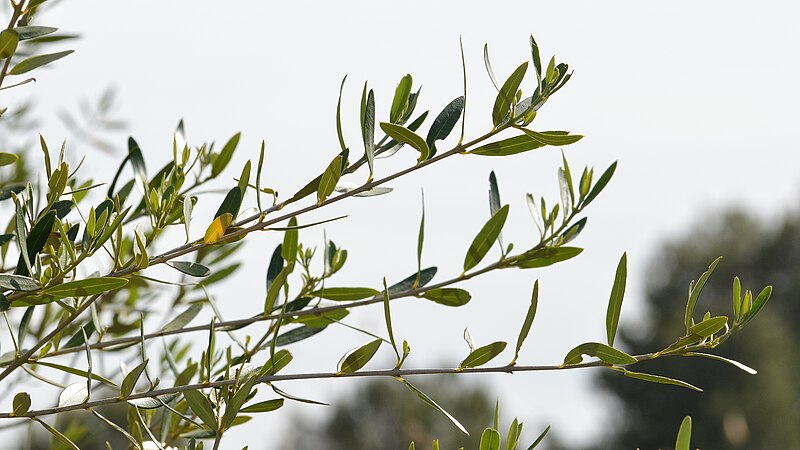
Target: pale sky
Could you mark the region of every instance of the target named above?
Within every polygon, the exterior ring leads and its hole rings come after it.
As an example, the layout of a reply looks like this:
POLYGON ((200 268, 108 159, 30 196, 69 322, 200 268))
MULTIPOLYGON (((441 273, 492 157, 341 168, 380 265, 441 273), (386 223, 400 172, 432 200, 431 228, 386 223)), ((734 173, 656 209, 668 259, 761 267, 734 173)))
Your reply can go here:
MULTIPOLYGON (((239 130, 243 139, 226 176, 216 187, 231 186, 246 158, 257 161, 260 140, 267 139, 268 152, 263 184, 289 195, 323 170, 338 149, 334 121, 339 82, 348 73, 343 106, 346 136, 353 153, 359 155, 358 103, 364 79, 375 89, 379 116, 386 116, 397 81, 408 72, 424 87, 417 109, 435 114, 462 91, 458 36, 463 37, 468 73, 467 138, 488 131, 495 92, 483 68, 482 47, 488 42, 496 75, 503 80, 530 55, 527 37, 533 32, 546 59, 554 53, 576 71, 570 82, 540 112, 533 129, 564 129, 587 136, 565 150, 574 173, 591 164, 598 173, 615 160, 620 161, 615 179, 587 211, 590 222, 576 243, 587 250, 577 259, 543 270, 496 272, 465 284, 474 297, 468 306, 456 310, 407 299, 394 303, 395 335, 412 343, 411 367, 457 364, 468 351, 460 335, 466 325, 480 345, 497 340, 515 341, 536 278, 541 284, 539 310, 520 363, 555 364, 577 343, 603 340, 606 308, 616 263, 623 251, 628 251, 629 285, 621 323, 634 325, 644 312, 641 296, 647 268, 660 240, 673 236, 726 205, 739 205, 768 220, 796 203, 800 168, 793 134, 798 118, 800 59, 797 3, 788 1, 444 2, 310 2, 112 1, 64 1, 40 23, 82 34, 73 54, 37 76, 39 82, 6 92, 9 98, 37 97, 41 114, 50 115, 112 85, 118 87, 124 117, 152 167, 160 167, 171 154, 172 132, 183 117, 189 142, 224 141, 239 130)), ((351 253, 347 266, 332 283, 379 286, 383 276, 398 281, 414 271, 421 187, 425 189, 427 218, 424 264, 439 266, 439 280, 458 275, 467 246, 488 217, 487 178, 490 170, 497 172, 503 201, 512 207, 503 236, 520 250, 533 242, 537 232, 523 200, 527 191, 557 201, 558 149, 548 148, 507 158, 453 157, 391 184, 395 191, 388 196, 347 200, 302 221, 350 214, 348 219, 325 226, 328 236, 351 253)), ((530 433, 548 423, 570 442, 587 442, 612 423, 614 406, 593 393, 591 370, 559 373, 474 376, 502 400, 505 417, 520 416, 530 433)), ((258 309, 268 257, 281 235, 254 235, 240 257, 247 261, 234 279, 213 291, 227 319, 249 316, 258 309)), ((286 371, 330 371, 344 352, 367 341, 347 329, 332 329, 291 348, 296 360, 286 371)), ((278 435, 291 413, 321 408, 292 404, 281 413, 262 416, 226 435, 226 448, 278 448, 258 441, 278 435)), ((355 384, 345 379, 314 383, 285 383, 284 390, 333 403, 355 384)), ((70 149, 73 160, 90 155, 85 171, 113 171, 118 160, 87 147, 70 149)), ((362 309, 349 316, 353 324, 383 333, 383 313, 379 307, 362 309)), ((405 149, 400 156, 377 163, 377 175, 386 175, 415 161, 414 150, 405 149)), ((54 119, 41 130, 49 140, 60 141, 66 132, 54 119)), ((200 199, 200 215, 207 218, 222 198, 210 196, 200 199)), ((391 352, 386 349, 368 368, 389 367, 391 352)), ((301 241, 321 243, 321 229, 301 232, 301 241)))

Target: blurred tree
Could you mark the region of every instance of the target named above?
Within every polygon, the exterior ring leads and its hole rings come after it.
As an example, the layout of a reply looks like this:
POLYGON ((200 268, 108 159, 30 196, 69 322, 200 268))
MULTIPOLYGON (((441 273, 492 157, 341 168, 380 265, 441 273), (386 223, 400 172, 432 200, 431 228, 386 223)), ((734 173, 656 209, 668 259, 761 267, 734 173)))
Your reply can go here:
POLYGON ((446 418, 423 402, 415 399, 402 384, 389 380, 371 380, 360 385, 356 391, 337 401, 321 423, 305 418, 293 419, 285 443, 278 448, 327 450, 376 449, 406 449, 413 440, 418 450, 430 449, 433 439, 438 438, 443 448, 452 449, 463 447, 470 449, 478 449, 482 430, 491 424, 495 405, 486 391, 479 386, 463 382, 453 374, 440 377, 412 380, 424 391, 435 397, 440 404, 454 414, 470 432, 472 436, 466 436, 455 427, 446 418))
POLYGON ((736 273, 751 287, 774 282, 773 300, 758 323, 747 328, 716 351, 720 355, 735 359, 758 369, 760 374, 754 377, 709 360, 698 358, 690 364, 671 358, 642 363, 643 370, 681 379, 705 389, 705 393, 669 387, 654 388, 646 383, 637 383, 612 373, 601 373, 599 385, 619 402, 617 424, 600 448, 672 448, 677 418, 690 414, 699 426, 695 429, 693 446, 704 449, 800 449, 800 354, 797 350, 800 339, 800 304, 797 297, 800 290, 800 218, 796 213, 790 214, 776 226, 763 223, 742 211, 729 211, 711 219, 705 219, 686 235, 664 245, 650 266, 646 298, 649 310, 642 322, 622 327, 620 337, 625 349, 634 354, 668 344, 679 330, 683 312, 681 306, 688 295, 682 288, 698 276, 711 260, 722 254, 725 258, 707 284, 697 309, 727 316, 731 310, 730 281, 736 273))

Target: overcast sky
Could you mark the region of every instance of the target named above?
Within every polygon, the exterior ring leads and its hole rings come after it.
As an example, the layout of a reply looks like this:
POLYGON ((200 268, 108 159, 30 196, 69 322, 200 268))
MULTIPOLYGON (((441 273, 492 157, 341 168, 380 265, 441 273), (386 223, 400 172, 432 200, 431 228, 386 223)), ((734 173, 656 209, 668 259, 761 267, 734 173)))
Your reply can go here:
MULTIPOLYGON (((767 219, 796 204, 800 170, 794 133, 798 119, 800 60, 797 2, 768 1, 463 2, 383 1, 292 2, 130 1, 63 1, 43 23, 81 34, 75 53, 37 76, 39 82, 6 92, 13 99, 33 95, 40 100, 40 113, 50 115, 112 85, 118 88, 122 106, 118 114, 127 119, 152 168, 171 157, 172 132, 179 119, 184 118, 189 142, 224 141, 239 130, 243 137, 227 178, 216 186, 228 186, 247 158, 257 160, 260 140, 267 139, 268 152, 264 183, 287 195, 321 172, 338 150, 333 119, 341 76, 349 74, 342 108, 348 142, 358 155, 358 103, 364 79, 375 89, 379 117, 386 117, 396 82, 408 72, 424 87, 418 108, 435 114, 462 91, 458 39, 463 36, 469 84, 467 136, 478 136, 490 128, 494 90, 483 68, 482 46, 488 42, 497 78, 505 79, 517 65, 529 58, 528 36, 533 32, 546 58, 554 53, 576 71, 570 83, 541 110, 533 128, 569 130, 587 137, 565 150, 575 173, 588 164, 600 171, 617 159, 620 164, 613 182, 588 211, 589 224, 577 243, 587 249, 578 259, 544 270, 495 273, 465 284, 474 296, 469 306, 455 311, 407 299, 394 304, 395 333, 412 344, 411 367, 458 363, 468 351, 460 336, 466 325, 479 344, 498 340, 515 341, 536 278, 541 282, 540 309, 520 362, 559 363, 566 351, 582 341, 604 339, 604 318, 615 265, 623 251, 628 251, 629 285, 621 322, 634 325, 643 313, 642 294, 647 266, 662 239, 673 236, 726 205, 740 205, 767 219)), ((468 244, 488 217, 487 178, 490 170, 497 172, 503 201, 512 205, 504 237, 522 249, 534 242, 537 233, 523 201, 526 191, 557 201, 556 171, 561 153, 552 147, 508 158, 453 157, 393 183, 391 196, 348 200, 303 220, 349 214, 349 219, 326 226, 327 235, 350 251, 350 261, 336 283, 378 286, 383 276, 396 281, 414 271, 421 187, 425 187, 427 238, 423 264, 438 266, 441 280, 458 274, 468 244)), ((590 370, 565 373, 475 377, 502 399, 506 416, 515 414, 530 424, 553 423, 555 431, 575 442, 586 442, 610 424, 614 406, 593 394, 590 370)), ((281 236, 264 233, 247 241, 244 270, 215 294, 227 318, 246 317, 259 307, 268 256, 281 236)), ((343 352, 366 341, 363 336, 344 329, 329 329, 326 338, 309 340, 292 348, 296 360, 290 371, 331 371, 343 352)), ((277 414, 259 418, 231 433, 230 449, 239 442, 263 449, 255 435, 276 436, 289 415, 277 414)), ((354 385, 348 380, 286 384, 283 389, 332 403, 354 385)), ((119 160, 86 147, 70 148, 72 160, 91 155, 84 170, 109 174, 119 160)), ((352 323, 379 332, 384 329, 382 311, 374 307, 351 314, 352 323)), ((409 148, 394 159, 377 163, 377 175, 388 174, 415 161, 409 148)), ((53 120, 41 130, 49 140, 61 141, 66 131, 53 120)), ((201 214, 210 214, 222 198, 201 196, 201 214)), ((301 231, 301 239, 311 244, 321 242, 321 230, 301 231)), ((390 365, 388 350, 369 367, 390 365)), ((306 405, 290 405, 292 412, 316 409, 306 405)))

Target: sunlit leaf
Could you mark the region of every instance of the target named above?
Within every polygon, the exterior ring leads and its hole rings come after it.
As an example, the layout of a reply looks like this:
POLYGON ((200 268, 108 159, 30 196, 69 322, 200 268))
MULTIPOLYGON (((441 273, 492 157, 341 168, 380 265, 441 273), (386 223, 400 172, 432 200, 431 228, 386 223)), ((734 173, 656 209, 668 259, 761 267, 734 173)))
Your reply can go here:
POLYGON ((188 390, 183 392, 184 397, 192 411, 200 418, 207 427, 213 430, 217 430, 219 425, 218 425, 213 406, 207 397, 201 392, 197 390, 188 390))
POLYGON ((122 398, 126 398, 131 395, 139 379, 146 368, 149 361, 147 359, 135 367, 127 374, 125 376, 120 386, 120 395, 122 398))
POLYGON ((614 281, 608 305, 606 320, 607 341, 609 346, 613 346, 619 321, 626 285, 627 271, 627 254, 623 253, 617 267, 614 281))
POLYGON ((693 323, 693 316, 700 294, 702 291, 705 284, 723 257, 719 257, 711 263, 707 271, 705 271, 691 289, 686 307, 685 320, 685 326, 688 333, 693 323))
POLYGON ((607 364, 616 365, 626 365, 638 362, 636 358, 621 351, 601 343, 593 343, 591 342, 578 345, 567 354, 564 360, 563 366, 578 364, 583 361, 582 355, 586 355, 592 357, 596 357, 607 364))
POLYGON ((310 293, 309 295, 335 301, 352 301, 375 297, 380 294, 380 291, 371 288, 353 287, 329 287, 310 293))
POLYGON ((687 416, 682 420, 676 439, 675 450, 691 450, 691 438, 692 422, 691 417, 687 416))
POLYGON ((211 173, 212 177, 217 177, 223 171, 230 161, 241 137, 241 133, 237 133, 230 138, 223 147, 219 154, 217 155, 212 164, 212 168, 211 173))
POLYGON ((539 132, 522 128, 522 131, 531 138, 540 142, 545 145, 560 146, 573 144, 583 138, 583 135, 571 135, 562 133, 544 132, 539 132))
POLYGON ((370 361, 379 348, 383 341, 382 339, 376 339, 354 350, 346 355, 342 360, 339 366, 339 373, 351 373, 360 369, 370 361))
POLYGON ((418 163, 428 159, 430 155, 430 150, 425 140, 414 132, 407 128, 396 124, 385 122, 381 122, 380 125, 381 129, 389 136, 400 143, 411 145, 414 148, 420 152, 418 163))
POLYGON ((549 248, 538 249, 526 252, 518 256, 515 265, 520 268, 535 268, 544 267, 573 258, 581 253, 584 249, 573 247, 559 247, 555 248, 547 247, 549 248))
POLYGON ((422 295, 423 297, 434 302, 445 306, 456 307, 462 306, 466 304, 471 300, 471 296, 468 291, 460 288, 437 288, 426 291, 422 295))
POLYGON ((68 50, 50 54, 33 56, 18 63, 7 73, 10 75, 19 75, 33 70, 37 68, 53 62, 62 58, 74 52, 74 50, 68 50))
POLYGON ((519 356, 520 351, 524 342, 528 335, 535 317, 536 312, 538 305, 538 293, 539 289, 538 284, 538 280, 536 280, 533 289, 530 304, 524 321, 519 333, 515 351, 515 354, 511 364, 515 364, 519 356))
POLYGON ((649 374, 627 371, 627 370, 623 372, 625 376, 636 379, 653 383, 666 384, 682 387, 696 391, 702 392, 702 389, 685 382, 667 377, 649 374))
POLYGON ((462 368, 478 367, 487 363, 493 359, 503 351, 507 347, 507 342, 499 341, 478 348, 473 351, 460 363, 459 367, 462 368))
POLYGON ((29 410, 31 405, 31 399, 30 395, 26 392, 19 392, 14 396, 12 404, 12 410, 14 415, 22 415, 26 414, 29 410))
POLYGON ((495 126, 499 125, 504 118, 508 115, 511 105, 514 99, 527 70, 528 64, 526 61, 518 67, 509 77, 504 83, 497 95, 494 105, 492 115, 493 123, 495 126))
POLYGON ((58 407, 64 407, 82 404, 88 400, 88 392, 86 383, 82 382, 76 382, 78 383, 73 383, 65 387, 59 395, 58 402, 58 407))
POLYGON ((213 220, 209 227, 207 229, 204 238, 204 244, 211 245, 217 243, 224 235, 233 220, 231 213, 225 213, 213 220))
POLYGON ((479 264, 497 239, 504 225, 508 215, 509 210, 509 206, 505 205, 498 210, 486 223, 475 237, 467 252, 463 266, 465 272, 479 264))
POLYGON ((257 413, 268 412, 276 410, 282 407, 284 403, 284 399, 280 398, 279 399, 275 399, 259 402, 243 408, 240 412, 245 413, 257 413))

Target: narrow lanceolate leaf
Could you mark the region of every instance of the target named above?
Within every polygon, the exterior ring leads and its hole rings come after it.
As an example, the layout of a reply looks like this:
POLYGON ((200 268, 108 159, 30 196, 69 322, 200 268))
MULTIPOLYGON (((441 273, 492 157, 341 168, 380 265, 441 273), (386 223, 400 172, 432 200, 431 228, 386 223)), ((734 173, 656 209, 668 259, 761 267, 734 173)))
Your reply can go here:
POLYGON ((427 285, 435 276, 438 270, 437 267, 428 267, 394 284, 388 288, 389 295, 393 295, 404 292, 414 288, 415 284, 419 288, 427 285))
POLYGON ((127 400, 127 403, 142 409, 155 409, 163 406, 163 404, 168 404, 178 396, 178 393, 170 393, 168 394, 164 394, 154 397, 147 397, 127 400))
POLYGON ((747 373, 753 375, 757 374, 756 370, 738 361, 730 359, 717 355, 705 353, 697 352, 688 352, 683 355, 687 356, 691 356, 702 357, 727 363, 734 366, 747 373))
POLYGON ((204 238, 204 243, 208 245, 212 245, 218 242, 224 235, 233 220, 233 216, 229 213, 225 213, 214 219, 207 229, 204 238))
POLYGON ((284 239, 281 248, 281 255, 283 260, 288 264, 294 264, 295 260, 296 262, 299 238, 299 231, 294 227, 297 227, 297 219, 293 216, 288 223, 289 229, 285 230, 284 239))
POLYGON ((414 132, 400 125, 386 122, 381 122, 380 125, 381 129, 390 137, 400 143, 410 145, 421 153, 417 162, 421 162, 428 159, 430 155, 430 150, 425 140, 414 132))
POLYGON ((507 342, 499 341, 478 348, 473 351, 460 363, 459 367, 462 368, 478 367, 487 363, 493 359, 503 351, 507 347, 507 342))
POLYGON ((407 73, 401 80, 396 89, 390 111, 390 121, 393 123, 398 123, 407 107, 409 102, 409 98, 412 88, 413 80, 411 75, 407 73))
POLYGON ((436 154, 436 141, 446 139, 460 118, 464 108, 465 99, 462 95, 449 103, 440 113, 436 118, 430 128, 426 138, 426 142, 429 148, 431 157, 436 154))
POLYGON ((120 398, 126 398, 131 395, 138 381, 145 369, 148 363, 148 360, 145 360, 129 372, 124 378, 120 387, 120 398))
POLYGON ((723 257, 720 257, 713 261, 706 272, 703 273, 691 290, 688 300, 685 315, 685 326, 688 333, 693 321, 693 315, 701 292, 705 284, 723 257))
MULTIPOLYGON (((128 283, 128 279, 115 277, 97 277, 68 282, 49 287, 43 290, 37 297, 46 299, 52 301, 68 297, 82 297, 101 294, 110 291, 118 289, 124 286, 128 283)), ((24 302, 28 298, 22 298, 24 302)))
POLYGON ((570 145, 582 139, 583 135, 571 135, 562 133, 542 132, 538 132, 526 129, 521 130, 533 139, 538 141, 545 145, 556 146, 570 145))
POLYGON ((267 375, 274 375, 289 364, 293 358, 292 354, 287 350, 283 349, 276 352, 259 370, 259 377, 267 375))
POLYGON ((544 267, 573 258, 581 253, 584 249, 575 247, 558 247, 556 248, 545 248, 526 252, 518 256, 516 260, 515 265, 520 268, 535 268, 544 267))
POLYGON ((422 295, 423 297, 434 302, 445 306, 456 307, 462 306, 466 304, 471 300, 471 296, 468 291, 460 288, 437 288, 426 291, 422 295))
POLYGON ((617 166, 617 161, 611 164, 601 176, 588 194, 583 202, 583 206, 587 205, 596 198, 608 183, 612 177, 615 171, 617 166))
POLYGON ((628 371, 624 371, 625 376, 636 379, 653 383, 666 384, 682 387, 696 391, 702 392, 702 389, 683 381, 662 376, 628 371))
POLYGON ((402 382, 413 392, 417 394, 417 396, 430 406, 442 413, 444 415, 464 433, 469 436, 468 432, 465 428, 460 422, 443 408, 439 405, 431 398, 423 392, 406 380, 402 378, 397 378, 402 382))
POLYGON ((41 425, 66 447, 75 450, 81 450, 78 446, 67 437, 56 429, 51 426, 44 421, 38 418, 32 419, 36 421, 41 425))
POLYGON ((518 90, 527 70, 528 64, 527 61, 518 67, 505 82, 498 93, 494 104, 492 116, 494 127, 498 126, 506 117, 510 112, 511 106, 516 96, 518 90))
POLYGON ((7 274, 0 274, 0 287, 17 291, 34 291, 40 289, 41 285, 37 281, 30 278, 19 275, 7 274))
POLYGON ((536 312, 538 305, 538 280, 536 280, 534 284, 531 300, 531 303, 529 307, 524 321, 518 337, 514 357, 510 364, 515 364, 519 356, 520 351, 524 342, 528 335, 535 317, 536 312))
POLYGON ((234 218, 238 215, 243 196, 243 191, 237 186, 231 189, 226 195, 215 214, 214 217, 217 218, 226 213, 230 213, 234 218))
POLYGON ((476 236, 467 252, 464 263, 464 270, 465 272, 476 266, 485 256, 493 244, 497 239, 504 225, 508 215, 509 206, 505 205, 498 210, 487 222, 476 236))
POLYGON ((167 264, 177 270, 188 275, 195 277, 205 277, 211 274, 211 270, 207 267, 201 264, 193 262, 187 261, 168 261, 167 264))
POLYGON ((531 445, 528 449, 528 450, 532 450, 534 449, 541 443, 548 433, 551 427, 549 424, 531 445))
POLYGON ((686 416, 683 420, 680 426, 679 431, 676 438, 675 450, 691 450, 691 435, 692 421, 690 416, 686 416))
POLYGON ((25 73, 60 59, 74 52, 72 49, 65 51, 49 54, 33 56, 18 63, 7 73, 10 75, 17 75, 25 73))
POLYGON ((562 365, 566 366, 582 363, 584 355, 595 357, 608 364, 615 365, 622 365, 633 364, 639 361, 636 358, 628 354, 601 343, 584 343, 571 350, 566 356, 562 365))
POLYGON ((194 303, 168 323, 162 328, 162 331, 170 331, 182 329, 192 321, 199 313, 202 309, 202 303, 194 303))
MULTIPOLYGON (((35 364, 44 366, 48 367, 85 378, 89 378, 90 374, 86 371, 69 366, 65 366, 60 364, 52 363, 44 361, 36 361, 35 364)), ((106 378, 101 376, 96 373, 92 373, 91 378, 113 387, 118 386, 114 382, 106 378)), ((75 383, 77 384, 81 384, 85 386, 85 383, 75 383)))
POLYGON ((728 319, 726 316, 716 316, 704 320, 697 324, 690 327, 689 334, 698 336, 705 338, 712 336, 724 328, 727 323, 728 319))
MULTIPOLYGON (((39 218, 31 229, 25 241, 28 261, 34 264, 36 255, 42 251, 48 240, 53 229, 54 224, 57 219, 57 212, 52 210, 39 218)), ((16 274, 27 276, 31 275, 27 269, 27 264, 23 255, 20 255, 17 265, 16 274)))
POLYGON ((339 368, 339 373, 351 373, 360 369, 370 361, 377 351, 383 341, 382 339, 377 339, 362 346, 348 354, 343 358, 339 368))
POLYGON ((513 137, 483 145, 468 152, 471 154, 486 156, 508 156, 540 148, 545 147, 545 144, 524 134, 522 135, 513 137))
POLYGON ((189 390, 182 393, 192 411, 196 414, 209 429, 217 430, 218 426, 217 419, 212 405, 208 398, 201 392, 197 390, 189 390))
POLYGON ((345 75, 342 80, 340 87, 339 95, 337 104, 336 117, 336 124, 337 134, 340 145, 342 151, 346 151, 347 147, 344 140, 341 123, 341 102, 343 90, 347 76, 345 75))
POLYGON ((46 26, 20 26, 13 29, 19 34, 19 40, 22 41, 36 38, 50 34, 56 32, 58 28, 46 26))
POLYGON ((225 144, 220 152, 213 161, 211 173, 212 177, 216 177, 219 176, 229 163, 238 144, 242 133, 237 133, 231 137, 227 143, 225 144))
POLYGON ((20 36, 16 30, 5 29, 0 32, 0 60, 8 58, 14 55, 16 51, 20 38, 20 36))
POLYGON ((334 190, 342 173, 343 155, 337 155, 332 161, 321 176, 317 190, 317 196, 318 204, 322 204, 334 190))
POLYGON ((26 392, 21 392, 16 394, 13 400, 12 405, 13 409, 12 410, 14 415, 23 415, 29 411, 31 403, 31 399, 30 395, 26 392))
POLYGON ((239 412, 246 413, 257 413, 268 412, 276 410, 282 407, 284 403, 284 399, 280 398, 259 402, 244 408, 239 412))
MULTIPOLYGON (((490 214, 493 215, 497 213, 501 206, 499 189, 495 173, 491 170, 489 178, 489 198, 490 214)), ((502 237, 502 233, 499 233, 497 241, 500 247, 501 253, 504 249, 503 241, 502 237)))
POLYGON ((375 149, 374 134, 375 112, 374 92, 370 90, 368 95, 362 120, 362 132, 365 149, 365 155, 367 159, 371 179, 374 167, 375 149))
POLYGON ((479 446, 479 450, 499 450, 501 443, 501 438, 499 433, 497 430, 490 428, 486 428, 482 434, 479 446))
POLYGON ((390 300, 388 291, 388 287, 385 277, 383 280, 384 291, 383 289, 383 296, 384 316, 388 334, 389 338, 392 348, 395 352, 398 360, 398 365, 400 364, 401 358, 395 339, 393 331, 393 326, 392 322, 390 304, 390 300))
POLYGON ((335 301, 349 301, 360 300, 374 297, 380 294, 380 291, 371 288, 347 287, 333 287, 329 288, 326 288, 313 292, 309 295, 335 301))
POLYGON ((772 290, 772 286, 766 286, 759 294, 756 299, 752 304, 751 308, 746 314, 744 319, 742 322, 742 326, 743 326, 753 319, 756 315, 765 305, 771 296, 772 290))
POLYGON ((607 309, 606 324, 607 337, 609 346, 613 346, 619 321, 620 314, 626 286, 627 270, 627 254, 623 253, 617 267, 614 281, 607 309))

